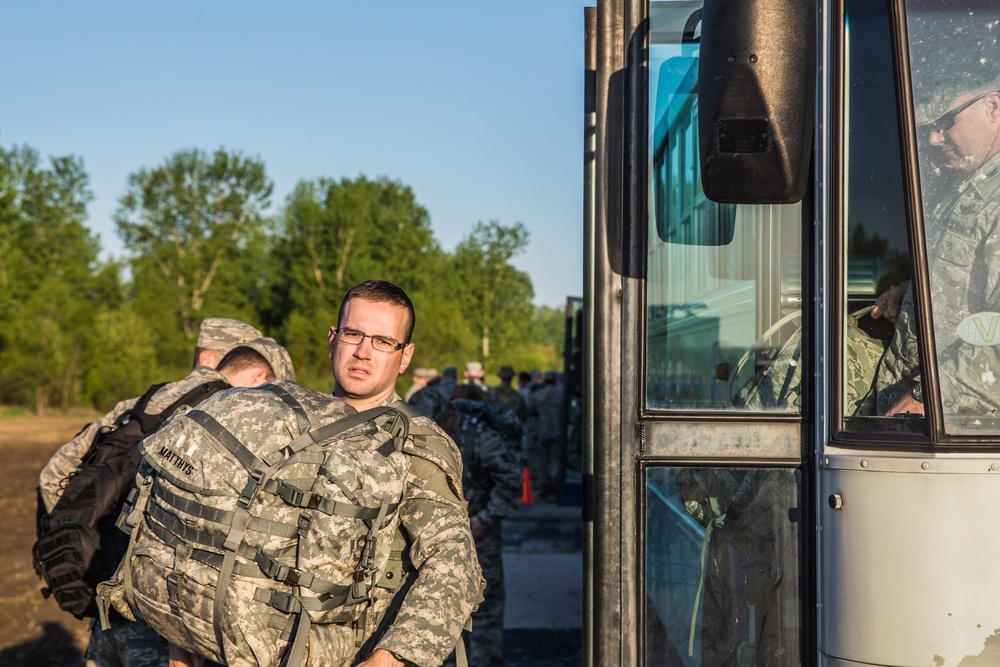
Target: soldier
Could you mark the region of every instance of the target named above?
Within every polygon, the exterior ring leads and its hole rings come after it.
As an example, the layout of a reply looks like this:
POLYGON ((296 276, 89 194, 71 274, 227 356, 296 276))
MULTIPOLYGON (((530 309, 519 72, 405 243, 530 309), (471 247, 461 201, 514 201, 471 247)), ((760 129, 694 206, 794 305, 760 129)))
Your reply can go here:
POLYGON ((404 400, 409 401, 412 396, 418 391, 426 387, 435 379, 439 377, 438 371, 433 368, 425 368, 421 367, 414 370, 413 377, 413 383, 404 396, 404 400))
MULTIPOLYGON (((427 417, 411 417, 408 441, 403 450, 408 456, 408 475, 398 509, 401 531, 406 540, 404 561, 411 574, 377 628, 367 625, 380 619, 364 617, 363 626, 326 624, 322 646, 309 646, 332 664, 355 664, 359 667, 396 667, 408 664, 423 666, 439 665, 456 644, 475 606, 482 600, 483 583, 462 493, 460 454, 452 440, 427 417), (358 656, 341 654, 345 646, 355 650, 357 640, 366 640, 358 656), (422 439, 419 449, 437 453, 424 459, 413 455, 418 437, 422 439), (355 658, 365 658, 361 663, 352 663, 355 658)), ((369 280, 350 289, 341 305, 337 325, 329 328, 328 343, 335 383, 334 395, 356 411, 402 403, 394 388, 396 379, 407 369, 415 349, 410 340, 416 318, 411 301, 401 288, 385 281, 369 280)), ((195 665, 200 658, 172 646, 171 666, 195 665)), ((252 412, 254 396, 245 394, 231 397, 233 408, 252 412)))
POLYGON ((515 376, 513 368, 508 365, 504 365, 499 370, 497 374, 501 381, 501 384, 493 388, 492 394, 493 402, 503 409, 512 411, 523 424, 527 419, 527 407, 524 399, 518 390, 513 388, 512 381, 515 376))
POLYGON ((466 364, 464 375, 465 379, 465 383, 476 386, 489 396, 490 390, 484 380, 485 375, 483 367, 481 363, 477 361, 471 361, 466 364))
POLYGON ((441 381, 434 385, 436 391, 446 400, 450 400, 452 392, 457 385, 457 367, 449 365, 442 369, 441 381))
POLYGON ((559 503, 562 483, 561 456, 560 448, 563 443, 561 431, 561 415, 563 392, 562 386, 557 381, 556 371, 550 370, 544 373, 542 386, 531 394, 528 403, 529 418, 534 426, 527 455, 530 479, 538 499, 544 502, 559 503))
MULTIPOLYGON (((951 196, 936 206, 926 220, 927 247, 931 278, 931 299, 942 394, 946 414, 966 414, 972 417, 993 417, 1000 406, 996 378, 1000 371, 995 346, 971 343, 962 336, 959 325, 980 313, 988 316, 1000 309, 1000 237, 995 230, 1000 213, 1000 79, 985 85, 943 98, 950 101, 943 113, 926 124, 929 144, 941 153, 949 168, 965 175, 951 196)), ((912 292, 907 285, 900 285, 881 296, 872 311, 872 317, 897 318, 895 334, 876 377, 878 414, 924 414, 912 292)))
POLYGON ((472 532, 481 569, 486 582, 485 599, 472 617, 473 630, 469 639, 471 665, 499 665, 503 663, 503 648, 502 641, 505 598, 502 556, 502 519, 509 517, 516 511, 522 491, 521 467, 516 454, 508 444, 519 442, 520 425, 513 413, 501 410, 489 403, 484 392, 474 385, 468 384, 456 388, 449 412, 445 419, 446 429, 460 448, 464 465, 463 482, 472 532))
MULTIPOLYGON (((145 410, 151 414, 161 411, 195 387, 216 380, 224 380, 232 386, 255 386, 274 379, 295 379, 293 365, 286 351, 272 339, 263 337, 257 329, 241 321, 223 318, 208 318, 202 322, 195 353, 195 366, 189 375, 182 380, 164 385, 151 398, 145 410)), ((148 667, 164 665, 168 658, 168 643, 147 627, 113 615, 110 627, 103 631, 95 621, 91 623, 92 633, 85 653, 87 667, 148 667)), ((42 470, 40 477, 40 496, 47 512, 51 511, 60 497, 67 479, 77 470, 99 430, 114 423, 119 416, 136 405, 137 399, 128 399, 117 404, 111 412, 89 425, 71 441, 59 449, 42 470)))

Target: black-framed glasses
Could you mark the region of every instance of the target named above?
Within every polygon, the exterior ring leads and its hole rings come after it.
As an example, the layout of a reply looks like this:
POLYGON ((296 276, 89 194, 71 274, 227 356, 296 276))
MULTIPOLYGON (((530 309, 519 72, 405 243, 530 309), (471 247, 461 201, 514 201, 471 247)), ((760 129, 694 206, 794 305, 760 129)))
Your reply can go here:
POLYGON ((979 95, 969 100, 955 108, 946 112, 929 124, 930 131, 943 134, 948 131, 954 126, 956 118, 960 113, 989 94, 988 92, 979 95))
POLYGON ((405 344, 397 341, 393 338, 379 335, 369 335, 355 329, 331 327, 331 331, 340 342, 351 345, 360 345, 366 337, 371 339, 372 347, 376 350, 388 353, 392 353, 405 347, 405 344))

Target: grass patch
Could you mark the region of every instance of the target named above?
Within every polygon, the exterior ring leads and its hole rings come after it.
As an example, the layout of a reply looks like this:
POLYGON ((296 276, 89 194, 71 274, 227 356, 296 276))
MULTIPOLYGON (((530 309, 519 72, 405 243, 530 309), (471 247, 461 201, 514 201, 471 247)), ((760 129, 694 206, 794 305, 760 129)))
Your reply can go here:
POLYGON ((28 416, 32 414, 27 408, 14 406, 0 406, 0 419, 8 419, 28 416))

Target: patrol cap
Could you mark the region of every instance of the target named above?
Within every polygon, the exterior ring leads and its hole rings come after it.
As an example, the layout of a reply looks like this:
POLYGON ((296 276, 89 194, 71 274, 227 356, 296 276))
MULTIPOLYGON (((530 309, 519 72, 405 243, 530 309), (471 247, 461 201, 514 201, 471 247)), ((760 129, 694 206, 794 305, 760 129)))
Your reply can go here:
POLYGON ((274 372, 276 380, 296 381, 292 360, 286 349, 270 337, 259 337, 236 346, 251 348, 263 356, 268 362, 274 372))
POLYGON ((436 368, 431 368, 419 367, 414 370, 413 376, 416 378, 425 379, 432 379, 437 378, 439 374, 436 368))
POLYGON ((477 361, 471 361, 466 364, 465 369, 465 373, 470 376, 475 377, 482 377, 484 373, 483 367, 481 363, 477 361))
POLYGON ((501 379, 511 379, 515 377, 515 373, 513 369, 510 365, 502 365, 497 374, 501 379))
POLYGON ((227 318, 211 317, 202 321, 200 328, 197 344, 199 348, 219 351, 225 353, 238 346, 263 336, 262 332, 242 321, 227 318))

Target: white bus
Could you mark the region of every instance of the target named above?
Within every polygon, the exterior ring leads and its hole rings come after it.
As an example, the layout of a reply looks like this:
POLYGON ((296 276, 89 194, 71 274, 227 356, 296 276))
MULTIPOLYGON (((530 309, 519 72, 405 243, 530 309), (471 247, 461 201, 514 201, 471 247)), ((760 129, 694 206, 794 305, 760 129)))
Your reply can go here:
POLYGON ((586 665, 681 666, 965 667, 1000 664, 1000 470, 1000 31, 1000 4, 978 0, 599 0, 587 18, 586 240, 583 365, 586 610, 584 652, 586 665))

